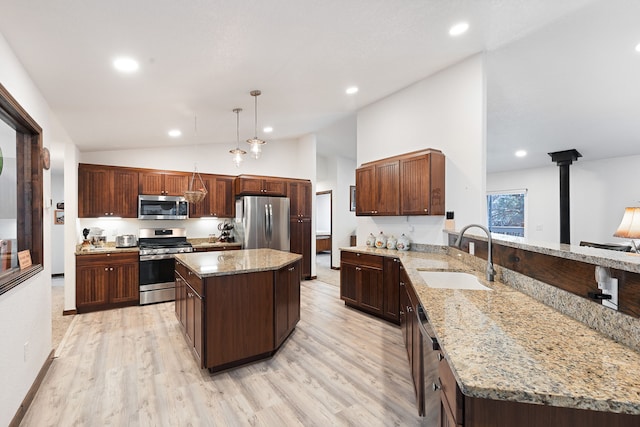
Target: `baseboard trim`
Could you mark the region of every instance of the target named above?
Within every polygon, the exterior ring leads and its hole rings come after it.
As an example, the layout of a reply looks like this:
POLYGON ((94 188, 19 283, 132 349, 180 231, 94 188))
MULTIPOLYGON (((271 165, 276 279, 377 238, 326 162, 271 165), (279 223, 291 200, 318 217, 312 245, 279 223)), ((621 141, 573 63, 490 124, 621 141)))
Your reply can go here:
POLYGON ((331 269, 334 270, 340 270, 340 267, 337 267, 331 266, 331 269))
POLYGON ((64 273, 56 273, 51 275, 52 278, 62 278, 64 277, 64 273))
POLYGON ((54 358, 54 354, 55 350, 52 350, 47 358, 34 381, 9 425, 9 427, 18 427, 22 421, 39 388, 43 381, 45 376, 49 369, 54 358))
POLYGON ((77 310, 75 309, 71 309, 73 310, 63 310, 63 316, 70 315, 75 315, 77 314, 77 310))

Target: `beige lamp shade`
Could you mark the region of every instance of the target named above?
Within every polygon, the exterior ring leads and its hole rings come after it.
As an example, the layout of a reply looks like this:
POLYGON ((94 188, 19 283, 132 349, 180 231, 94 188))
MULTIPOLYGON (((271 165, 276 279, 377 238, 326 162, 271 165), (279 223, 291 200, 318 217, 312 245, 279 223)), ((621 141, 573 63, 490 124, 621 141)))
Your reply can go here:
POLYGON ((614 234, 615 237, 620 237, 633 239, 636 238, 640 238, 640 207, 626 207, 622 220, 618 228, 614 234))

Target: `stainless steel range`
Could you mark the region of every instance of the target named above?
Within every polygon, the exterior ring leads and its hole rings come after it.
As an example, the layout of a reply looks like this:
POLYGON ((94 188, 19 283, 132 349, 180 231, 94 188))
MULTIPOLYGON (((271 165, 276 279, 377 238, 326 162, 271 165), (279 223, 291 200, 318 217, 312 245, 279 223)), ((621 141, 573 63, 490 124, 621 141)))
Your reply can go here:
POLYGON ((139 230, 140 261, 139 266, 140 292, 140 305, 175 300, 175 266, 174 255, 178 253, 185 253, 193 251, 192 245, 187 242, 185 228, 147 228, 139 230))

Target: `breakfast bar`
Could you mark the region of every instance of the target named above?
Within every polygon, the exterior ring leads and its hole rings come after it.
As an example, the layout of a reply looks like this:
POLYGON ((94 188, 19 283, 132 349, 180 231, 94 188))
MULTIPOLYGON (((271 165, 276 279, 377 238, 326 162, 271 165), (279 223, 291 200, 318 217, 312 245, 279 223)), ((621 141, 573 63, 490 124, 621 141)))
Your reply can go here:
POLYGON ((210 372, 218 372, 272 356, 292 332, 300 318, 300 303, 301 255, 269 249, 251 249, 234 251, 193 253, 176 255, 176 300, 175 309, 186 339, 201 368, 208 368, 210 372))

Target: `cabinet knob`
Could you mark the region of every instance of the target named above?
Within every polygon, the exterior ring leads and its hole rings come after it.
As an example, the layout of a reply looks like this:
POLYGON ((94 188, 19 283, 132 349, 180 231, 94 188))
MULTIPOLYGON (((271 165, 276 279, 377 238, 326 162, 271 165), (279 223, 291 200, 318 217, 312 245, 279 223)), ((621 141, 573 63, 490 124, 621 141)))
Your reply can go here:
POLYGON ((355 267, 356 271, 360 271, 361 269, 361 267, 356 267, 356 269, 355 267))
POLYGON ((110 269, 110 271, 113 271, 114 270, 112 266, 110 269))
POLYGON ((295 269, 295 267, 291 267, 287 270, 290 271, 294 271, 295 269))
POLYGON ((428 209, 426 208, 425 207, 424 212, 428 212, 428 209))
POLYGON ((437 357, 438 361, 442 361, 444 358, 445 357, 441 354, 443 353, 438 353, 437 357))
POLYGON ((356 253, 356 256, 359 257, 362 255, 360 253, 356 253))
POLYGON ((406 313, 404 311, 400 310, 400 315, 404 315, 406 313))
POLYGON ((434 382, 433 381, 432 386, 433 391, 436 391, 441 390, 441 386, 438 384, 434 382))
POLYGON ((407 312, 413 312, 413 308, 411 306, 407 306, 407 312))
POLYGON ((405 286, 405 283, 401 281, 399 284, 401 286, 405 286))
POLYGON ((104 267, 106 268, 103 270, 108 271, 108 267, 104 267))

